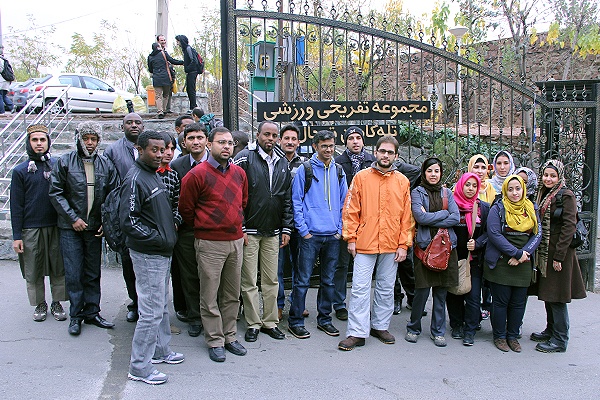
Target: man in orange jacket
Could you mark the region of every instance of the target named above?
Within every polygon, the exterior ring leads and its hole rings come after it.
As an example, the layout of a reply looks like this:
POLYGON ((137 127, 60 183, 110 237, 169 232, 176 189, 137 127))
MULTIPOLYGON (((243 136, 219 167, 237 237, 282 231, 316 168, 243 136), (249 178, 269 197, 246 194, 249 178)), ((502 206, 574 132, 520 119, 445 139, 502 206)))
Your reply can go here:
POLYGON ((354 258, 354 268, 349 310, 347 337, 339 343, 338 349, 348 351, 365 344, 365 339, 370 334, 386 344, 395 344, 395 338, 388 330, 394 306, 393 290, 396 276, 397 264, 405 259, 408 247, 412 246, 414 223, 411 211, 410 186, 409 180, 393 166, 399 145, 393 136, 384 136, 376 143, 376 160, 371 167, 363 170, 356 174, 347 195, 342 214, 343 222, 342 236, 348 243, 348 251, 354 258), (370 315, 370 293, 372 274, 376 265, 376 283, 374 295, 373 316, 370 315))

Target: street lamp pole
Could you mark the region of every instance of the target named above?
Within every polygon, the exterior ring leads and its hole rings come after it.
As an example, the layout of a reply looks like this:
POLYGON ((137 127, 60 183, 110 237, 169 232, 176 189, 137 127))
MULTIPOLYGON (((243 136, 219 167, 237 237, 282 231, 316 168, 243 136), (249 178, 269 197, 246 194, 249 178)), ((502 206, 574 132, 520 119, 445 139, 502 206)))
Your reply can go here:
MULTIPOLYGON (((460 63, 457 63, 457 71, 456 82, 457 88, 456 93, 458 97, 459 110, 458 117, 458 124, 462 126, 462 83, 460 79, 459 80, 460 74, 460 67, 461 67, 460 63)), ((460 57, 460 52, 462 37, 468 32, 468 28, 461 26, 457 26, 448 30, 452 35, 456 37, 458 49, 458 54, 460 57)))

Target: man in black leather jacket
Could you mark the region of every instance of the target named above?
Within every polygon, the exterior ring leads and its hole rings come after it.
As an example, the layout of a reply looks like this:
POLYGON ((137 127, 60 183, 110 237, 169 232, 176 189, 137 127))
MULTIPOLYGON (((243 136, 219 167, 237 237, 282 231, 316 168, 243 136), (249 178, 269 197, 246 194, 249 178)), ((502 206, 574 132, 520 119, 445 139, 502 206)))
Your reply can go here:
POLYGON ((65 268, 66 287, 70 302, 70 324, 68 330, 71 335, 79 335, 82 321, 103 328, 111 328, 115 326, 99 315, 101 262, 102 246, 101 206, 109 192, 118 185, 117 172, 112 162, 102 155, 97 154, 97 147, 101 140, 101 126, 94 122, 83 122, 78 125, 76 132, 76 150, 61 157, 54 166, 51 174, 49 194, 52 203, 58 214, 58 225, 60 233, 60 242, 65 268))

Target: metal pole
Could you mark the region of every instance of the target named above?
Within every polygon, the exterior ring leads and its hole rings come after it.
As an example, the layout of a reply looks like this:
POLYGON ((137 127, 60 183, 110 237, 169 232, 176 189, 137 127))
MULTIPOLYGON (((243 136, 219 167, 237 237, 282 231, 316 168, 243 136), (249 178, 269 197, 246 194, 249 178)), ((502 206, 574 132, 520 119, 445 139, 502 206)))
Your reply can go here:
POLYGON ((167 40, 168 26, 168 13, 169 7, 168 0, 157 0, 156 17, 156 36, 163 35, 167 40))

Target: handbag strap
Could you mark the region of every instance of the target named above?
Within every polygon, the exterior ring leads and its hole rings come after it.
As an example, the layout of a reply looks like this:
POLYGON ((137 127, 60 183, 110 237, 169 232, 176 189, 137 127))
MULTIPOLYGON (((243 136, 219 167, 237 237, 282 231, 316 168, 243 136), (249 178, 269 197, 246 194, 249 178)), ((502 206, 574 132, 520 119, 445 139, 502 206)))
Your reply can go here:
POLYGON ((161 54, 162 54, 164 59, 166 63, 166 68, 168 73, 169 79, 172 83, 173 79, 170 70, 168 60, 167 62, 166 56, 163 50, 161 50, 161 54))
POLYGON ((444 210, 448 210, 448 200, 447 196, 446 189, 445 187, 442 187, 442 199, 443 205, 442 209, 444 210))
POLYGON ((477 201, 475 201, 473 206, 472 217, 472 224, 473 230, 471 234, 469 239, 472 239, 474 235, 476 225, 476 221, 478 209, 478 206, 477 201))

